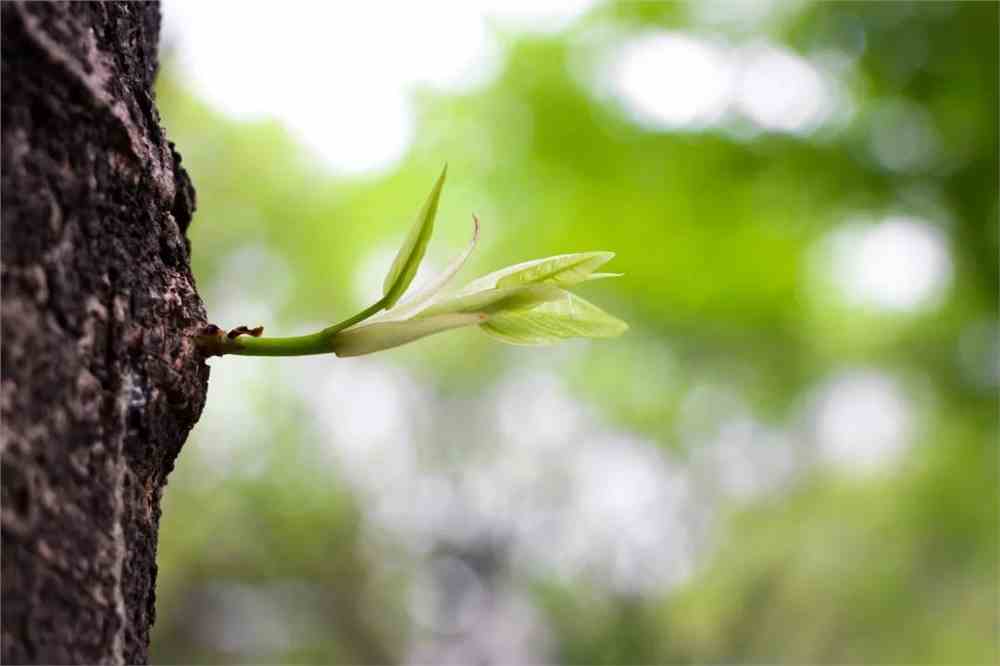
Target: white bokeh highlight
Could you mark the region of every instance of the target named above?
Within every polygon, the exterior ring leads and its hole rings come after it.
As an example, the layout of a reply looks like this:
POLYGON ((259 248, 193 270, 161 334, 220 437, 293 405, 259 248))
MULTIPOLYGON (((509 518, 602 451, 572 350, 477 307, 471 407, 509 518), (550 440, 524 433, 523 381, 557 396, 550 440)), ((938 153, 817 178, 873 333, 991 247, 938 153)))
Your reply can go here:
POLYGON ((832 279, 844 300, 849 304, 896 312, 915 311, 936 305, 941 301, 952 279, 953 264, 946 236, 943 231, 929 222, 915 217, 891 216, 876 224, 849 223, 838 229, 825 241, 832 279))
POLYGON ((493 28, 549 32, 563 29, 592 6, 592 0, 568 0, 542 3, 489 1, 454 3, 352 3, 316 2, 279 5, 268 2, 197 2, 193 0, 175 0, 164 5, 164 39, 183 76, 199 96, 224 113, 240 119, 275 117, 324 160, 332 170, 344 173, 373 173, 383 171, 400 160, 413 140, 414 118, 410 95, 418 85, 451 92, 465 91, 488 82, 499 68, 502 53, 493 28))
POLYGON ((736 119, 744 119, 760 130, 786 133, 807 134, 819 128, 839 111, 846 113, 850 105, 841 88, 826 71, 786 47, 770 42, 757 42, 746 45, 732 45, 723 41, 683 32, 658 31, 627 39, 616 46, 605 46, 610 54, 590 84, 599 97, 605 98, 610 91, 637 123, 652 130, 698 130, 725 125, 736 119))
POLYGON ((883 471, 893 466, 909 448, 914 427, 914 415, 910 403, 896 381, 884 373, 865 369, 845 372, 833 378, 824 386, 819 389, 815 404, 814 423, 816 440, 821 461, 840 469, 860 473, 883 471))
POLYGON ((687 127, 703 127, 717 121, 725 110, 730 99, 734 69, 724 49, 708 41, 694 38, 681 33, 665 32, 643 36, 625 45, 618 56, 618 61, 613 69, 614 89, 637 121, 650 128, 667 129, 687 127))
POLYGON ((742 113, 761 128, 778 132, 803 133, 810 131, 822 124, 831 113, 833 106, 830 87, 817 68, 804 59, 787 49, 771 45, 761 45, 746 50, 740 59, 742 69, 735 104, 742 113))

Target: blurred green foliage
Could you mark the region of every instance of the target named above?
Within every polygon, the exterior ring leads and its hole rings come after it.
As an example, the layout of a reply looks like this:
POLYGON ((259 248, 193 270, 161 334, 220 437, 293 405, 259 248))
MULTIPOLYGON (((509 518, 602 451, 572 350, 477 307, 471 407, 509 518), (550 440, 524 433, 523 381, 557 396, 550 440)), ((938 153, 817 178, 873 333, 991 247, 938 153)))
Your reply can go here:
MULTIPOLYGON (((270 334, 296 333, 308 323, 326 325, 365 305, 356 282, 361 261, 375 249, 394 247, 445 158, 451 166, 430 257, 465 244, 471 211, 484 219, 483 242, 465 276, 552 253, 605 249, 619 253, 609 268, 627 277, 588 286, 588 297, 631 323, 632 331, 621 340, 546 350, 508 349, 464 331, 386 354, 445 399, 478 396, 511 368, 532 364, 555 368, 581 400, 602 412, 602 417, 684 459, 698 454, 678 431, 686 397, 698 386, 720 384, 738 393, 760 422, 792 426, 819 385, 844 368, 873 368, 899 379, 915 410, 914 444, 890 473, 855 476, 819 465, 788 489, 745 503, 727 502, 707 560, 679 588, 653 595, 623 593, 567 578, 516 580, 541 611, 552 635, 551 657, 565 663, 997 663, 997 376, 976 374, 997 360, 998 8, 994 3, 820 3, 797 6, 761 34, 800 53, 839 52, 855 56, 848 85, 856 106, 848 123, 805 135, 730 131, 724 125, 695 131, 656 131, 637 124, 616 104, 593 95, 581 81, 580 45, 604 29, 637 36, 653 29, 694 30, 693 4, 615 3, 596 9, 566 32, 549 37, 508 35, 503 70, 487 87, 458 95, 420 92, 415 144, 397 168, 370 179, 332 179, 278 124, 227 120, 198 101, 165 69, 158 95, 165 124, 196 184, 199 210, 191 231, 194 268, 213 321, 221 326, 264 323, 270 334), (873 215, 906 214, 929 220, 944 233, 954 269, 945 299, 934 307, 901 312, 844 302, 833 286, 814 276, 817 254, 828 234, 860 211, 873 215), (939 135, 935 158, 918 169, 890 169, 869 150, 875 119, 890 100, 922 109, 939 135), (230 271, 224 258, 258 245, 279 261, 272 273, 230 271), (266 301, 269 321, 218 321, 225 300, 266 301), (987 343, 967 348, 985 326, 987 343)), ((408 614, 409 557, 364 534, 365 501, 316 459, 321 432, 269 359, 227 359, 213 363, 213 383, 242 364, 268 363, 263 384, 225 383, 241 395, 209 397, 243 402, 267 415, 265 429, 238 435, 250 448, 225 448, 211 473, 205 456, 227 432, 197 430, 180 459, 164 500, 154 661, 177 663, 254 661, 376 663, 400 661, 420 629, 408 614), (253 643, 253 654, 204 639, 249 590, 290 615, 294 632, 277 643, 253 643)), ((318 376, 337 367, 334 359, 315 362, 318 376)))

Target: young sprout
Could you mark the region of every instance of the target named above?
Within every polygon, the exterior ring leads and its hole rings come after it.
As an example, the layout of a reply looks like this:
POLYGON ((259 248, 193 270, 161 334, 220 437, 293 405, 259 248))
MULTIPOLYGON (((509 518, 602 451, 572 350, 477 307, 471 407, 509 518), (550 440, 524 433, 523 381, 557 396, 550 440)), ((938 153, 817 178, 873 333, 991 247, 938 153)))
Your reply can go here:
POLYGON ((287 356, 332 353, 342 357, 366 354, 402 345, 429 335, 465 326, 477 326, 490 336, 509 344, 538 345, 575 337, 615 337, 627 330, 628 325, 566 289, 585 281, 621 275, 594 272, 614 256, 613 252, 590 252, 560 255, 517 264, 479 278, 454 293, 445 290, 473 250, 478 240, 479 222, 475 215, 473 237, 467 248, 449 264, 444 272, 419 291, 403 299, 425 254, 430 238, 447 170, 445 166, 396 257, 384 281, 382 298, 356 315, 316 333, 297 337, 262 337, 263 328, 238 327, 227 333, 212 325, 195 338, 197 345, 207 355, 287 356))

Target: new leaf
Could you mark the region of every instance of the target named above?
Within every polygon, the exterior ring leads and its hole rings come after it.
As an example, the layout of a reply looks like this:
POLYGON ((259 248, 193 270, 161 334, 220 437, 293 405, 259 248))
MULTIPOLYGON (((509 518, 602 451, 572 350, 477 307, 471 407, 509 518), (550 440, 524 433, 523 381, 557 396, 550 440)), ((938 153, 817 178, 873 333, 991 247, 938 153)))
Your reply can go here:
POLYGON ((411 283, 424 256, 432 233, 439 200, 447 171, 447 164, 443 169, 434 187, 426 200, 397 255, 383 284, 384 305, 386 309, 391 308, 402 296, 411 283))

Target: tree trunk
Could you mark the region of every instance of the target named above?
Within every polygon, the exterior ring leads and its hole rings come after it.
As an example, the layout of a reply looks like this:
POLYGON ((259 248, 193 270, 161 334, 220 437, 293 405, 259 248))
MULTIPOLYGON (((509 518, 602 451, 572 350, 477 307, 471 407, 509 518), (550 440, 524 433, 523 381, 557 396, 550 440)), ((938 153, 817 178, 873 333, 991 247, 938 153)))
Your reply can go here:
POLYGON ((156 69, 160 10, 154 3, 2 3, 2 382, 0 455, 2 459, 2 657, 4 663, 145 663, 153 610, 160 495, 174 461, 203 406, 209 372, 188 338, 205 324, 204 310, 191 277, 185 231, 194 210, 194 190, 159 122, 152 89, 156 69))

